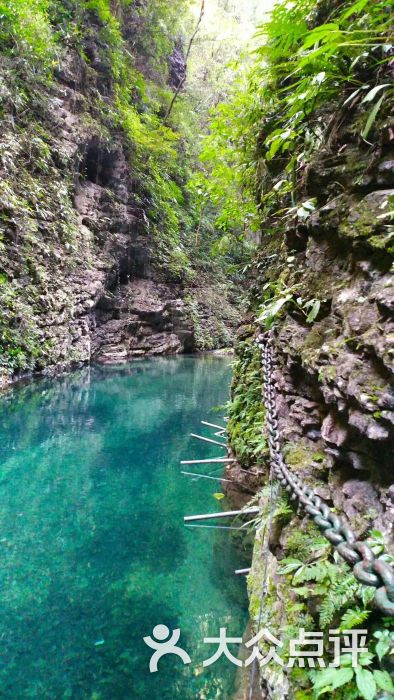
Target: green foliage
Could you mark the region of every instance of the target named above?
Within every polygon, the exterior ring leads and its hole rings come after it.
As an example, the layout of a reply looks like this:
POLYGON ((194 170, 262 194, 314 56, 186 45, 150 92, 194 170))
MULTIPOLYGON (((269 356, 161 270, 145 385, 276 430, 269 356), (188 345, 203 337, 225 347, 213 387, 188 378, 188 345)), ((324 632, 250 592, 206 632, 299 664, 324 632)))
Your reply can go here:
POLYGON ((393 632, 388 629, 379 629, 374 632, 374 637, 378 640, 376 644, 375 652, 380 662, 386 654, 393 653, 394 645, 394 637, 393 632))
POLYGON ((363 610, 358 607, 356 607, 345 612, 341 619, 340 626, 342 630, 351 629, 360 626, 367 620, 370 615, 370 610, 363 610))
MULTIPOLYGON (((303 615, 313 599, 317 602, 311 606, 319 611, 319 630, 327 633, 331 629, 337 628, 343 632, 355 628, 366 629, 372 612, 370 604, 374 596, 374 589, 362 585, 357 581, 347 565, 336 555, 332 558, 331 548, 312 522, 305 530, 291 531, 284 542, 285 551, 290 555, 282 560, 277 573, 287 579, 290 589, 296 596, 296 602, 289 602, 287 608, 288 620, 292 619, 294 612, 293 608, 297 608, 299 615, 303 615), (302 601, 301 608, 297 601, 302 601)), ((330 646, 325 651, 326 668, 309 673, 313 686, 313 698, 332 695, 334 690, 337 700, 361 699, 370 700, 375 698, 377 687, 390 694, 386 698, 391 698, 394 688, 390 674, 380 667, 383 659, 392 652, 394 646, 393 631, 389 627, 375 630, 372 636, 367 639, 369 651, 359 655, 359 667, 351 667, 352 662, 350 654, 342 654, 339 667, 327 667, 332 661, 332 652, 330 646)), ((379 555, 384 536, 378 531, 372 531, 368 542, 379 555)), ((372 624, 376 623, 372 617, 372 624)))
POLYGON ((306 13, 313 20, 314 2, 284 3, 275 7, 272 20, 260 29, 266 41, 259 51, 260 61, 268 65, 268 71, 259 63, 255 69, 255 76, 264 77, 263 87, 258 89, 259 97, 262 107, 262 116, 266 121, 262 151, 266 162, 281 157, 284 168, 285 177, 283 182, 277 181, 272 189, 263 194, 262 203, 270 208, 275 206, 275 192, 282 191, 285 186, 290 187, 295 198, 298 176, 328 133, 326 116, 320 110, 333 100, 349 97, 345 91, 352 91, 352 85, 362 90, 369 90, 365 99, 373 102, 382 87, 387 90, 389 86, 371 86, 360 80, 358 73, 364 71, 376 75, 379 64, 389 60, 390 32, 390 19, 385 2, 372 3, 348 2, 342 3, 331 13, 329 20, 311 28, 306 23, 306 13), (281 23, 293 26, 285 41, 279 33, 281 23))
POLYGON ((247 174, 241 166, 238 153, 234 148, 234 143, 241 139, 239 114, 245 109, 243 92, 239 92, 234 102, 220 105, 211 124, 211 134, 206 138, 201 157, 202 161, 209 166, 209 176, 201 181, 207 196, 220 211, 215 225, 224 232, 230 232, 240 237, 259 229, 259 221, 252 191, 248 186, 248 179, 247 174))
POLYGON ((233 384, 231 401, 228 406, 229 416, 228 427, 230 442, 241 463, 249 466, 260 460, 267 450, 267 443, 262 434, 264 423, 265 412, 262 404, 261 389, 261 365, 260 352, 253 342, 245 341, 239 345, 238 352, 240 359, 235 363, 233 384))
POLYGON ((248 530, 255 532, 257 530, 264 530, 270 522, 282 522, 282 524, 287 521, 293 512, 292 508, 288 501, 287 494, 276 499, 274 510, 271 513, 271 486, 268 485, 259 490, 247 505, 248 507, 258 503, 264 503, 257 517, 248 521, 248 530))
POLYGON ((360 592, 360 587, 353 575, 349 571, 348 567, 342 566, 340 570, 341 575, 334 580, 333 585, 327 589, 325 597, 321 603, 319 619, 321 624, 325 627, 329 626, 337 615, 339 611, 344 609, 348 605, 353 602, 358 592, 360 592))
MULTIPOLYGON (((176 42, 185 41, 194 25, 193 17, 188 15, 189 0, 150 0, 146 2, 99 0, 0 0, 0 54, 4 79, 0 89, 0 117, 5 128, 0 151, 2 178, 0 190, 0 262, 7 269, 10 245, 20 248, 24 279, 12 283, 2 309, 1 365, 9 372, 38 368, 45 359, 44 344, 35 335, 42 311, 40 293, 45 300, 53 271, 50 265, 73 266, 89 260, 94 244, 99 243, 94 224, 81 227, 74 207, 75 163, 59 145, 59 139, 47 114, 53 110, 50 100, 57 94, 57 68, 73 71, 80 62, 77 78, 84 82, 76 89, 88 97, 77 109, 83 126, 106 147, 113 139, 121 143, 129 163, 133 183, 130 202, 143 212, 154 264, 162 269, 163 279, 187 284, 191 298, 204 283, 209 287, 214 279, 222 278, 220 293, 227 297, 229 285, 227 279, 238 281, 240 268, 245 264, 247 245, 230 243, 226 250, 212 252, 222 234, 213 226, 217 211, 211 203, 206 206, 192 171, 197 169, 198 130, 191 93, 185 94, 168 124, 164 119, 173 93, 168 84, 170 55, 176 42), (21 297, 20 314, 15 306, 14 294, 21 297), (95 62, 89 47, 98 58, 95 62)), ((198 300, 189 306, 197 321, 200 348, 210 348, 218 343, 229 345, 231 341, 225 322, 218 319, 213 329, 206 320, 206 306, 198 300)), ((216 298, 211 306, 213 313, 219 308, 216 298)), ((227 318, 233 321, 229 304, 227 318)))
POLYGON ((264 297, 263 301, 259 308, 259 314, 257 321, 262 324, 267 328, 271 328, 276 320, 281 317, 291 308, 296 309, 302 313, 308 323, 312 323, 318 316, 321 306, 321 300, 317 299, 312 299, 306 300, 299 294, 303 284, 294 284, 288 287, 282 276, 274 282, 268 282, 262 288, 264 297))
POLYGON ((389 79, 384 80, 385 65, 389 62, 392 50, 391 14, 384 0, 339 3, 329 12, 329 6, 315 0, 297 0, 293 2, 278 2, 274 7, 271 17, 258 31, 261 45, 255 53, 254 65, 246 78, 241 72, 230 102, 217 108, 211 126, 211 133, 202 156, 210 165, 210 177, 206 184, 206 192, 221 208, 222 213, 218 220, 224 228, 237 233, 245 220, 245 205, 255 226, 257 210, 261 221, 274 220, 279 229, 288 218, 296 223, 310 215, 316 203, 302 200, 302 186, 305 169, 322 143, 335 127, 337 114, 327 117, 328 104, 342 104, 342 119, 357 107, 361 116, 359 136, 365 139, 370 138, 378 116, 388 105, 393 89, 389 79), (376 75, 384 77, 377 85, 376 75), (231 191, 231 199, 225 196, 231 191))
POLYGON ((384 697, 388 699, 394 697, 394 685, 390 675, 387 671, 375 670, 370 670, 364 666, 369 665, 371 661, 370 655, 363 657, 361 654, 359 660, 360 665, 354 668, 349 665, 350 659, 341 658, 342 663, 340 667, 334 668, 326 668, 323 670, 312 674, 313 681, 314 697, 317 698, 323 695, 330 695, 340 687, 342 690, 339 696, 347 700, 350 696, 357 698, 363 698, 363 700, 375 700, 378 688, 388 693, 384 697))
POLYGON ((40 334, 34 322, 33 313, 30 307, 20 298, 18 286, 3 278, 0 285, 0 369, 8 374, 34 369, 39 358, 44 355, 48 348, 42 344, 40 334))
MULTIPOLYGON (((346 607, 352 604, 357 596, 361 596, 361 587, 352 574, 348 572, 348 568, 345 564, 337 565, 328 560, 329 550, 326 548, 317 561, 305 562, 299 559, 289 558, 282 560, 279 573, 290 576, 295 593, 302 598, 308 599, 316 595, 320 601, 319 608, 320 612, 319 619, 320 629, 327 629, 336 619, 338 623, 338 613, 346 607), (305 582, 312 585, 297 587, 305 582)), ((368 617, 369 612, 356 607, 348 608, 341 619, 340 626, 344 629, 344 620, 350 623, 355 622, 358 617, 363 621, 368 617)), ((318 553, 321 545, 317 543, 315 547, 318 553)))
MULTIPOLYGON (((160 72, 167 69, 168 57, 171 53, 176 39, 184 33, 183 21, 190 4, 190 0, 174 0, 170 3, 166 0, 149 0, 149 2, 134 3, 133 9, 139 19, 136 23, 137 30, 134 42, 136 52, 141 55, 146 55, 153 69, 160 72)), ((192 24, 189 20, 186 27, 189 33, 192 24)))
POLYGON ((42 69, 47 70, 54 65, 56 44, 54 33, 50 24, 51 0, 0 0, 0 41, 4 48, 8 48, 12 55, 18 56, 30 62, 37 63, 42 69))

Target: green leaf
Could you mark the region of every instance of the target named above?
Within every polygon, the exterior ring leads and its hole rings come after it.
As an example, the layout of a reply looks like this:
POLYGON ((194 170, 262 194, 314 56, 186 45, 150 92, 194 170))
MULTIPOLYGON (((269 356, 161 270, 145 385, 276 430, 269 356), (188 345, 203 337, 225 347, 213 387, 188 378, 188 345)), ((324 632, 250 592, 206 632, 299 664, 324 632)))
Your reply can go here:
POLYGON ((385 542, 383 533, 380 531, 376 529, 372 529, 369 533, 370 537, 371 537, 376 540, 377 540, 382 543, 384 543, 385 542))
POLYGON ((347 667, 352 665, 352 658, 351 654, 344 654, 340 656, 340 667, 347 667))
POLYGON ((350 609, 345 612, 341 619, 340 628, 341 630, 352 629, 363 623, 369 616, 371 611, 367 610, 363 610, 357 606, 356 608, 350 609))
POLYGON ((332 688, 335 689, 349 682, 353 678, 354 674, 354 668, 337 668, 337 673, 332 683, 332 688))
POLYGON ((357 686, 362 697, 366 700, 374 700, 375 698, 377 688, 375 680, 373 674, 369 670, 362 668, 356 668, 355 672, 356 676, 356 680, 357 686))
POLYGON ((350 6, 346 12, 342 15, 342 20, 348 19, 352 14, 356 14, 362 11, 366 5, 371 1, 369 0, 357 0, 354 4, 350 6))
POLYGON ((374 655, 370 652, 364 652, 360 654, 358 658, 358 662, 360 666, 368 666, 372 663, 374 655))
POLYGON ((320 310, 321 304, 320 300, 315 300, 314 304, 313 304, 312 308, 307 317, 307 321, 308 323, 312 323, 316 318, 317 317, 320 310))
POLYGON ((280 568, 278 568, 278 573, 283 574, 287 574, 292 572, 298 569, 303 566, 303 564, 300 560, 296 559, 286 558, 287 559, 283 559, 281 563, 280 568))
POLYGON ((333 33, 339 32, 339 26, 334 23, 326 23, 328 24, 321 25, 310 31, 304 41, 302 48, 304 50, 310 48, 320 41, 322 41, 333 33))
POLYGON ((366 606, 373 600, 375 593, 375 589, 371 587, 364 586, 363 585, 360 594, 360 596, 364 606, 366 606))
POLYGON ((379 92, 383 89, 390 86, 390 84, 383 84, 376 86, 370 90, 362 100, 362 104, 368 102, 372 101, 378 93, 379 92))
POLYGON ((382 636, 377 643, 375 648, 375 652, 378 657, 379 661, 380 660, 386 655, 389 650, 391 645, 388 636, 382 636))
POLYGON ((223 493, 214 493, 213 496, 215 499, 220 501, 221 500, 226 497, 225 496, 223 493))
POLYGON ((344 106, 346 105, 354 99, 359 93, 362 89, 363 88, 358 88, 350 94, 344 102, 343 105, 344 106))
POLYGON ((373 673, 374 678, 378 687, 383 690, 394 694, 394 685, 390 675, 387 671, 375 670, 373 673))
POLYGON ((385 96, 386 95, 382 95, 381 97, 374 106, 369 115, 365 126, 361 134, 364 139, 366 139, 375 121, 385 96))
POLYGON ((318 698, 326 693, 331 691, 331 686, 325 686, 323 687, 317 691, 316 698, 318 698))
POLYGON ((295 594, 301 597, 309 597, 310 593, 310 589, 307 587, 300 587, 298 588, 294 588, 293 591, 295 594))
POLYGON ((348 668, 343 669, 338 667, 339 668, 327 668, 318 673, 317 671, 314 681, 314 689, 318 690, 328 686, 332 688, 339 687, 350 680, 354 676, 354 671, 352 668, 348 669, 348 668))
POLYGON ((276 317, 285 305, 292 299, 292 294, 287 295, 276 299, 268 305, 261 315, 257 319, 258 322, 263 322, 270 318, 276 317))

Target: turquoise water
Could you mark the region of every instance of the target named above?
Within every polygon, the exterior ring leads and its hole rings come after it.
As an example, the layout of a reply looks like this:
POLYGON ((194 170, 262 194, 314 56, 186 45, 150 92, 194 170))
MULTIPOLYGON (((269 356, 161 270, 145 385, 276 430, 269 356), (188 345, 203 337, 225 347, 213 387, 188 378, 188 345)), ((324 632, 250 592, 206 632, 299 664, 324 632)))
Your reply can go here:
MULTIPOLYGON (((230 373, 227 359, 182 357, 137 362, 122 367, 85 369, 61 378, 39 381, 13 391, 0 400, 0 545, 1 551, 0 698, 11 700, 135 700, 231 699, 236 668, 225 659, 203 670, 202 659, 210 657, 216 647, 202 643, 204 636, 217 636, 221 625, 233 636, 242 635, 246 624, 246 582, 232 573, 245 564, 245 553, 236 531, 184 528, 183 515, 221 509, 213 493, 221 489, 218 482, 181 476, 179 460, 216 455, 224 450, 190 439, 189 432, 201 432, 200 419, 220 422, 220 415, 209 410, 227 399, 230 373), (193 663, 185 667, 177 657, 163 657, 157 673, 149 673, 150 650, 143 641, 157 623, 181 629, 180 645, 189 652, 193 663)), ((211 464, 200 471, 212 474, 211 464)))

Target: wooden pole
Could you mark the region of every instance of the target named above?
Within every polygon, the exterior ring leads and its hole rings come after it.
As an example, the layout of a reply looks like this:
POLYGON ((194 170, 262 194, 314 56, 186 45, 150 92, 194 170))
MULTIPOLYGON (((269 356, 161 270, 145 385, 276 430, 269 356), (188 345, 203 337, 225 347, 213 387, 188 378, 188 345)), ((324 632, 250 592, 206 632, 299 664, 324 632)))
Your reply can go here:
POLYGON ((225 449, 227 449, 227 448, 226 444, 224 444, 218 441, 195 434, 191 433, 190 436, 200 440, 204 441, 221 446, 222 447, 225 449))
POLYGON ((188 516, 184 517, 184 522, 190 522, 202 520, 206 520, 218 518, 233 517, 243 514, 256 514, 260 512, 260 507, 252 507, 241 510, 205 514, 188 516))

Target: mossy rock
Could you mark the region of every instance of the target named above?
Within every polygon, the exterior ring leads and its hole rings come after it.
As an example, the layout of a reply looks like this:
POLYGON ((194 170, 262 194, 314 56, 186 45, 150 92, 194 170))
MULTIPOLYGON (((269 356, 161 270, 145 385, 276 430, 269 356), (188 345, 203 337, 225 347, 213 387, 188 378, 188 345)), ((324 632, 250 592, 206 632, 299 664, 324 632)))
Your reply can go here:
POLYGON ((314 472, 324 470, 328 468, 327 458, 324 452, 309 446, 299 441, 297 444, 287 443, 284 447, 284 456, 287 464, 292 472, 308 477, 312 477, 314 472))
POLYGON ((339 233, 346 238, 355 240, 360 239, 368 239, 368 244, 375 248, 381 249, 386 247, 385 239, 388 238, 387 233, 383 233, 383 227, 386 222, 386 215, 389 215, 394 195, 394 190, 389 189, 377 191, 370 193, 360 201, 358 203, 354 203, 346 220, 342 221, 339 226, 339 233), (381 230, 383 235, 379 235, 381 230))

